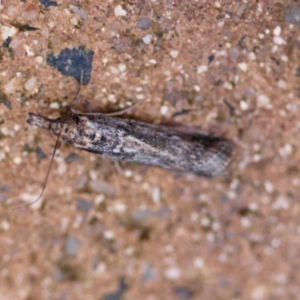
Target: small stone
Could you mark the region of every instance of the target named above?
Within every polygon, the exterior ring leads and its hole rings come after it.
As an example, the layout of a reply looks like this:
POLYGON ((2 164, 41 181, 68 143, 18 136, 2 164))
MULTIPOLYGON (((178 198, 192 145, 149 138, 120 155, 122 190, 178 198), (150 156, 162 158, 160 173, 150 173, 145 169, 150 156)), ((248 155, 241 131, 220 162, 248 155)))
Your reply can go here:
POLYGON ((197 68, 197 73, 200 74, 206 72, 208 69, 208 67, 204 65, 200 66, 197 68))
POLYGON ((122 17, 126 16, 127 15, 127 11, 123 9, 121 5, 117 5, 114 9, 114 12, 115 16, 122 17))
POLYGON ((239 55, 239 51, 238 48, 234 47, 232 49, 231 47, 228 51, 228 57, 235 60, 237 59, 239 55))
POLYGON ((35 5, 31 4, 27 6, 24 12, 23 17, 26 21, 30 21, 35 20, 38 16, 39 14, 38 9, 35 5))
POLYGON ((39 0, 39 1, 43 6, 49 8, 47 7, 54 6, 58 6, 58 5, 55 1, 47 0, 39 0))
POLYGON ((160 203, 161 199, 161 195, 160 188, 158 187, 154 187, 151 192, 152 192, 152 201, 157 204, 160 203))
POLYGON ((142 41, 146 44, 150 44, 150 43, 152 39, 152 35, 150 34, 145 35, 142 39, 142 41))
POLYGON ((35 153, 36 151, 37 156, 39 160, 46 159, 47 157, 47 156, 42 150, 40 147, 37 147, 35 153))
POLYGON ((282 38, 278 36, 274 36, 273 38, 273 42, 277 45, 285 45, 286 43, 286 41, 282 38))
POLYGON ((86 21, 88 18, 88 16, 84 9, 82 8, 71 4, 69 7, 72 12, 78 16, 84 21, 86 21))
POLYGON ((275 210, 288 210, 290 208, 290 204, 289 203, 284 196, 281 195, 280 194, 272 204, 272 208, 275 210))
POLYGON ((114 232, 110 231, 111 230, 107 230, 105 231, 104 232, 104 238, 109 239, 107 240, 112 240, 116 237, 115 236, 114 232))
POLYGON ((77 209, 82 211, 86 213, 90 210, 93 204, 92 203, 92 202, 82 199, 81 199, 77 201, 77 209))
POLYGON ((0 31, 1 29, 1 36, 3 41, 5 41, 7 38, 12 37, 19 31, 16 27, 12 26, 8 27, 9 26, 1 26, 0 31))
POLYGON ((29 91, 34 90, 32 89, 36 86, 37 82, 37 78, 34 76, 32 77, 28 80, 26 82, 24 86, 27 91, 29 91))
POLYGON ((68 155, 68 157, 66 157, 65 162, 68 164, 70 164, 74 162, 78 162, 80 163, 84 162, 84 158, 81 157, 74 153, 70 153, 72 154, 68 155))
POLYGON ((143 18, 139 20, 137 26, 137 28, 139 28, 143 30, 146 30, 150 28, 151 27, 151 23, 152 23, 150 19, 148 18, 143 18))
POLYGON ((64 250, 67 256, 73 257, 74 256, 77 254, 79 247, 81 243, 80 242, 75 236, 69 235, 66 239, 65 241, 64 250))
POLYGON ((273 35, 276 36, 280 36, 281 32, 281 27, 280 26, 276 26, 273 31, 273 35))
POLYGON ((97 180, 91 180, 89 183, 89 187, 94 191, 100 193, 102 193, 109 196, 113 196, 115 193, 115 188, 109 184, 105 182, 97 180))
POLYGON ((259 95, 257 98, 257 101, 258 107, 264 107, 269 105, 270 104, 270 100, 267 96, 263 95, 259 95))
POLYGON ((41 56, 37 56, 35 59, 38 64, 39 62, 39 64, 43 62, 43 57, 41 56))
POLYGON ((300 22, 300 6, 298 5, 294 5, 296 6, 287 7, 285 11, 284 17, 284 21, 294 24, 297 24, 299 28, 300 22))
POLYGON ((154 59, 150 59, 149 62, 151 64, 156 65, 157 63, 158 62, 154 59))
POLYGON ((162 106, 160 109, 161 116, 162 115, 166 115, 168 112, 168 107, 166 106, 162 106))
POLYGON ((156 269, 149 263, 145 263, 143 266, 142 277, 141 279, 143 283, 149 282, 154 280, 157 279, 158 275, 158 273, 156 269))
POLYGON ((291 145, 289 144, 287 144, 285 145, 279 149, 279 152, 282 157, 287 157, 291 155, 292 154, 292 150, 293 150, 291 145))
POLYGON ((13 160, 15 164, 20 164, 22 162, 22 158, 18 156, 16 158, 15 156, 13 160))
POLYGON ((175 59, 175 57, 176 59, 179 53, 177 50, 171 50, 170 52, 170 56, 175 59))
POLYGON ((134 221, 139 222, 141 223, 145 221, 149 218, 153 216, 154 212, 148 209, 136 209, 131 213, 131 217, 134 221))
POLYGON ((70 20, 70 23, 75 26, 77 26, 78 25, 78 21, 76 17, 72 17, 70 20))
POLYGON ((239 69, 245 72, 246 70, 247 72, 247 64, 244 62, 238 64, 239 69))
POLYGON ((201 269, 204 267, 205 263, 203 259, 201 258, 196 258, 193 263, 196 268, 201 269))
POLYGON ((264 185, 266 192, 270 194, 273 193, 274 189, 274 188, 273 184, 269 181, 266 181, 265 180, 264 185))
POLYGON ((172 280, 176 280, 180 278, 181 274, 181 272, 179 268, 175 267, 171 267, 167 269, 166 269, 164 273, 164 275, 167 279, 172 280))
POLYGON ((249 107, 248 103, 244 100, 240 101, 240 106, 241 110, 245 111, 245 109, 246 111, 249 107))

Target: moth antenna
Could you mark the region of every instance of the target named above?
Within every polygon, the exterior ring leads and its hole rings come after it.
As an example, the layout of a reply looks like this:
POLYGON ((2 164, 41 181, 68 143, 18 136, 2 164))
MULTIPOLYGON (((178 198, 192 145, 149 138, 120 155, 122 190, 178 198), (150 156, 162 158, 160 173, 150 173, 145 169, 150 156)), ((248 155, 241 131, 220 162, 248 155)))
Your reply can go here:
MULTIPOLYGON (((118 116, 123 114, 135 108, 141 104, 144 100, 142 99, 132 105, 126 108, 116 112, 108 113, 99 113, 104 115, 107 116, 118 116)), ((87 113, 90 114, 100 114, 98 113, 87 113)))
POLYGON ((20 206, 12 210, 16 210, 31 206, 32 205, 36 203, 40 200, 43 195, 44 192, 47 185, 47 184, 51 169, 55 155, 56 151, 58 147, 59 140, 61 135, 61 132, 60 132, 56 140, 55 146, 52 154, 50 162, 45 179, 41 192, 37 199, 27 204, 23 205, 20 206))
POLYGON ((77 101, 78 101, 78 97, 80 93, 82 85, 83 79, 83 70, 81 70, 80 80, 80 84, 77 92, 71 104, 71 105, 70 109, 72 113, 76 113, 76 110, 75 112, 74 107, 77 101))

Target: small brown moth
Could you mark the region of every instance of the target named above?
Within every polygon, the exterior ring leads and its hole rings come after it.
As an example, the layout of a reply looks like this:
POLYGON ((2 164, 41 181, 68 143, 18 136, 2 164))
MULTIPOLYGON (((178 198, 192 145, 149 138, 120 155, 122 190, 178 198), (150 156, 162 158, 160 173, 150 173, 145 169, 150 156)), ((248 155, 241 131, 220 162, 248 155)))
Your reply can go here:
MULTIPOLYGON (((69 116, 63 118, 51 119, 31 112, 26 122, 36 127, 50 130, 57 136, 57 140, 43 188, 39 197, 33 202, 30 205, 38 201, 44 192, 57 146, 60 137, 66 142, 77 148, 93 153, 109 157, 116 160, 120 160, 156 166, 175 171, 209 177, 226 175, 226 168, 230 161, 233 150, 233 144, 226 139, 210 135, 201 134, 197 132, 193 133, 187 132, 166 126, 150 124, 134 120, 120 118, 116 117, 125 111, 109 114, 95 113, 79 113, 73 110, 73 107, 78 98, 79 90, 72 104, 69 116)), ((133 105, 130 109, 137 105, 133 105)))
POLYGON ((52 131, 54 135, 61 136, 64 141, 75 147, 83 150, 115 159, 156 166, 175 171, 209 177, 224 175, 232 154, 233 148, 232 143, 223 138, 195 133, 184 133, 166 126, 155 125, 133 120, 107 116, 103 114, 88 114, 71 112, 69 116, 65 118, 51 119, 30 112, 27 122, 34 126, 52 131))

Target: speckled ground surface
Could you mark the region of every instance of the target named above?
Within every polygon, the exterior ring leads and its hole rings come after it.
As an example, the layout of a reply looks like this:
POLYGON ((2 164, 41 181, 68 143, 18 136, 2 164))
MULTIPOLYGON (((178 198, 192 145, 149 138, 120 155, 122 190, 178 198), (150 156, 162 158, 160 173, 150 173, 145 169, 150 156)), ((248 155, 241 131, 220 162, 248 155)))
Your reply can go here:
POLYGON ((299 68, 300 46, 299 29, 296 20, 300 13, 298 1, 166 1, 151 0, 131 1, 30 1, 2 0, 0 8, 1 38, 0 97, 0 300, 21 299, 98 300, 139 299, 151 300, 162 299, 188 300, 201 299, 299 299, 300 289, 299 261, 300 253, 300 155, 299 68), (56 139, 47 131, 30 127, 26 122, 28 112, 40 113, 50 117, 58 117, 65 111, 77 92, 80 72, 62 68, 63 62, 53 64, 65 50, 91 54, 89 59, 80 59, 79 67, 85 70, 80 99, 83 109, 90 111, 116 111, 144 98, 144 103, 135 109, 129 117, 153 123, 174 122, 211 131, 233 140, 236 146, 228 177, 209 180, 175 173, 152 167, 121 163, 119 172, 111 160, 80 151, 62 143, 55 158, 47 187, 41 201, 27 209, 13 209, 35 199, 41 191, 56 139))

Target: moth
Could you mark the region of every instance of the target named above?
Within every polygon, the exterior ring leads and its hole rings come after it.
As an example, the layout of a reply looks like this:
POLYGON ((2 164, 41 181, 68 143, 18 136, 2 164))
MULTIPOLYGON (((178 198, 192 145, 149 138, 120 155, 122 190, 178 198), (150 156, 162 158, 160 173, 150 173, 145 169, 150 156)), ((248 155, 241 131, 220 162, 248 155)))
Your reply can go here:
POLYGON ((59 136, 66 142, 77 148, 114 159, 148 165, 151 165, 178 172, 189 173, 206 177, 221 176, 226 174, 226 168, 230 161, 233 150, 233 145, 229 140, 207 134, 202 134, 195 132, 185 132, 169 126, 156 125, 150 124, 135 120, 109 116, 102 114, 93 114, 78 113, 73 111, 65 118, 50 119, 44 116, 33 113, 30 113, 27 121, 30 125, 52 131, 54 135, 59 136))

